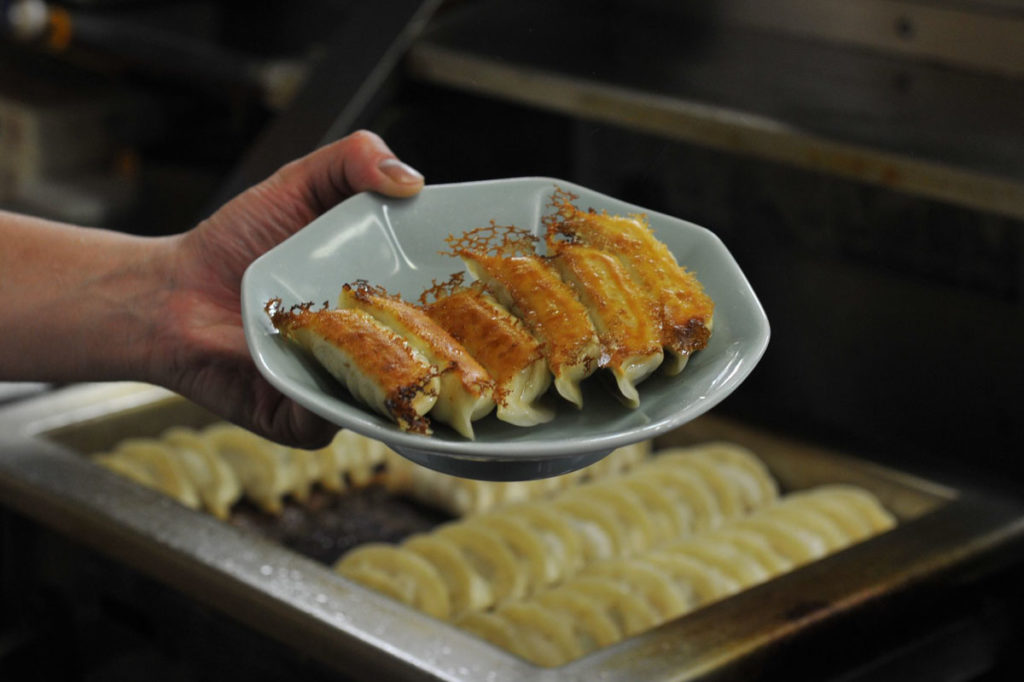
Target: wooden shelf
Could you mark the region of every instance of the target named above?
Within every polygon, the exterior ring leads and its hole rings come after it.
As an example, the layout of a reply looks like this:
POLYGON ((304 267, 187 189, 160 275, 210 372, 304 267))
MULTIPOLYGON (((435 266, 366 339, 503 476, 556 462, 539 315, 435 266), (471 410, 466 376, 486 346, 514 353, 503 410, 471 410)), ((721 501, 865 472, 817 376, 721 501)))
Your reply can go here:
POLYGON ((445 15, 413 46, 408 59, 409 72, 423 81, 735 153, 767 159, 983 211, 1024 219, 1024 82, 1009 76, 977 71, 749 26, 685 20, 680 14, 660 15, 650 7, 628 11, 613 4, 589 5, 496 2, 469 5, 445 15))

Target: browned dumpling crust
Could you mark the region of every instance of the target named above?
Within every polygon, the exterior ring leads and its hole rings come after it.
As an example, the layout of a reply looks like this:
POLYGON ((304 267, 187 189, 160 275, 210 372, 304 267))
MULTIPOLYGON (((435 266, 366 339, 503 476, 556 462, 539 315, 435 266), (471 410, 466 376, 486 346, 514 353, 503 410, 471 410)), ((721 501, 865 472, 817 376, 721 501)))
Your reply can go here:
POLYGON ((514 226, 491 224, 447 237, 448 255, 461 259, 475 282, 465 286, 462 272, 440 285, 435 282, 414 304, 362 279, 342 286, 338 310, 313 312, 308 304, 282 312, 279 298, 267 302, 267 311, 285 337, 308 350, 359 399, 392 418, 405 430, 429 434, 426 412, 470 440, 474 438, 474 422, 496 409, 499 420, 527 427, 551 421, 556 413, 542 399, 552 382, 559 395, 579 408, 584 407, 581 383, 601 367, 611 371, 623 404, 636 409, 641 401, 637 386, 662 365, 670 376, 681 371, 693 353, 706 347, 712 331, 714 305, 695 275, 679 265, 669 248, 656 238, 644 215, 619 216, 577 209, 573 195, 556 188, 551 199, 553 213, 542 219, 546 239, 514 226), (394 365, 382 351, 390 338, 406 360, 394 365), (422 383, 403 384, 426 364, 434 375, 422 383), (405 392, 386 397, 382 391, 406 384, 405 392), (372 373, 405 372, 410 376, 385 378, 372 373), (547 254, 538 253, 538 243, 546 243, 547 254))
POLYGON ((421 297, 424 311, 469 351, 489 373, 494 382, 494 398, 497 404, 497 416, 500 420, 521 426, 531 426, 551 420, 554 415, 553 411, 535 403, 549 388, 552 379, 539 342, 528 332, 520 321, 477 284, 467 287, 461 286, 461 272, 452 282, 434 286, 421 297))
POLYGON ((430 433, 430 423, 424 416, 437 402, 439 382, 436 370, 398 334, 382 325, 369 315, 359 310, 333 309, 312 310, 312 305, 303 304, 284 311, 278 299, 271 299, 266 308, 276 329, 287 339, 306 349, 336 378, 348 387, 355 396, 379 412, 392 418, 404 430, 425 434, 430 433))
POLYGON ((574 196, 565 192, 556 192, 552 200, 557 212, 546 220, 549 233, 557 233, 616 255, 638 283, 661 326, 662 344, 672 353, 674 362, 666 367, 672 373, 680 372, 691 354, 706 347, 711 335, 714 306, 695 274, 680 266, 667 246, 655 237, 644 215, 616 216, 601 212, 580 210, 572 202, 574 196))
POLYGON ((544 355, 555 380, 555 387, 562 396, 582 408, 582 394, 578 384, 598 368, 601 350, 599 340, 585 308, 545 258, 533 252, 532 236, 514 228, 492 225, 467 232, 459 238, 450 237, 448 241, 454 253, 462 258, 471 274, 484 283, 497 299, 519 317, 531 333, 541 342, 544 355))
POLYGON ((431 409, 431 416, 450 425, 463 436, 470 439, 474 437, 472 422, 488 414, 494 408, 493 391, 494 384, 487 370, 467 351, 466 347, 433 320, 419 307, 364 281, 343 285, 338 307, 363 311, 404 338, 406 342, 423 355, 438 371, 440 383, 437 401, 431 409))
POLYGON ((577 243, 551 239, 548 244, 549 250, 553 255, 552 261, 564 281, 570 284, 589 312, 603 349, 601 365, 610 369, 614 375, 623 399, 631 407, 639 406, 639 394, 635 386, 662 364, 663 356, 659 323, 649 306, 636 304, 645 299, 643 291, 630 277, 621 262, 612 254, 577 243))

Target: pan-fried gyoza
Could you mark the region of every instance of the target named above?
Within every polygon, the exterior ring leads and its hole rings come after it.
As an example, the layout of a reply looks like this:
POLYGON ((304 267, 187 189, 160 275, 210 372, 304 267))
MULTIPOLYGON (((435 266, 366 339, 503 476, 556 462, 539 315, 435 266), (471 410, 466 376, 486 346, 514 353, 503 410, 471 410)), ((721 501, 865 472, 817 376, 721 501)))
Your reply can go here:
POLYGON ((494 398, 497 405, 497 419, 519 426, 531 426, 549 421, 554 417, 554 411, 538 402, 551 385, 551 376, 539 342, 527 331, 521 321, 505 308, 478 283, 468 286, 462 286, 462 273, 457 273, 451 281, 429 288, 420 298, 427 315, 459 341, 486 369, 494 382, 494 398))
POLYGON ((309 304, 300 305, 287 310, 282 309, 277 298, 266 305, 274 325, 283 336, 308 351, 359 400, 381 413, 390 417, 404 430, 426 434, 430 434, 429 421, 423 416, 436 404, 440 383, 436 369, 398 334, 380 323, 367 313, 357 310, 313 310, 309 304))
POLYGON ((388 547, 386 552, 373 545, 352 550, 334 565, 340 574, 468 631, 539 666, 556 667, 652 628, 885 532, 898 520, 869 490, 846 484, 827 484, 782 495, 769 470, 753 452, 733 443, 720 442, 659 451, 627 473, 564 489, 555 495, 467 516, 388 547))
POLYGON ((431 417, 445 423, 466 438, 474 438, 473 424, 495 408, 497 419, 525 428, 550 421, 556 412, 543 398, 550 385, 565 400, 583 409, 582 383, 599 369, 609 370, 623 404, 634 409, 642 402, 637 386, 661 366, 668 375, 678 374, 693 354, 707 347, 712 331, 714 305, 693 273, 681 266, 666 245, 657 239, 643 215, 621 216, 576 208, 573 195, 556 189, 550 202, 554 211, 539 224, 544 240, 527 230, 493 223, 447 237, 447 255, 458 258, 476 281, 464 283, 464 273, 455 273, 447 283, 429 286, 414 304, 362 280, 343 286, 336 310, 314 310, 308 302, 284 311, 277 298, 267 303, 267 311, 282 336, 307 350, 358 399, 396 422, 404 431, 431 434, 431 417), (546 254, 537 252, 538 244, 546 244, 546 254))
POLYGON ((500 302, 519 317, 534 336, 540 341, 558 393, 581 409, 583 405, 580 383, 597 369, 602 348, 586 309, 545 258, 534 253, 531 235, 510 227, 492 225, 448 239, 452 252, 463 260, 470 273, 485 284, 500 302))
POLYGON ((563 279, 570 284, 589 314, 603 348, 602 365, 611 371, 624 401, 631 407, 639 406, 639 394, 635 386, 647 377, 663 363, 663 353, 660 341, 660 326, 648 306, 636 303, 645 299, 642 290, 629 277, 625 269, 615 256, 593 248, 570 242, 551 239, 548 243, 549 250, 554 254, 552 262, 563 279))
POLYGON ((648 304, 661 325, 662 344, 671 352, 672 363, 666 363, 666 370, 673 375, 682 370, 692 353, 706 347, 712 331, 714 306, 694 274, 681 267, 667 246, 655 237, 645 215, 619 216, 601 212, 580 210, 572 203, 573 195, 557 190, 552 201, 557 212, 545 219, 549 234, 558 233, 616 256, 623 264, 646 298, 648 304))
POLYGON ((437 399, 429 415, 451 425, 458 433, 469 439, 474 438, 472 422, 488 414, 495 406, 493 398, 493 381, 485 368, 454 338, 421 309, 363 281, 343 285, 338 304, 340 308, 362 310, 398 334, 439 371, 439 386, 437 399))

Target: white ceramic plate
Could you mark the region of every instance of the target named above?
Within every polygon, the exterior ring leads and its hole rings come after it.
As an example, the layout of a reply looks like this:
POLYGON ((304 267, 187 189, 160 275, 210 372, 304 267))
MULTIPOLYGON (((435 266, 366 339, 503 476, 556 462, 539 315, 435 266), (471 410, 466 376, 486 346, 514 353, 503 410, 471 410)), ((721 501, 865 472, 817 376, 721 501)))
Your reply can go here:
POLYGON ((496 480, 540 478, 570 471, 594 462, 616 448, 656 436, 697 417, 724 399, 747 377, 764 352, 770 333, 765 313, 740 268, 715 234, 694 224, 628 204, 565 181, 549 178, 519 178, 504 180, 429 186, 412 199, 393 199, 366 192, 344 201, 250 265, 242 282, 242 313, 248 344, 257 367, 274 386, 304 406, 339 425, 381 441, 418 463, 455 475, 496 480), (343 283, 362 278, 414 301, 433 279, 441 281, 464 268, 459 260, 438 253, 446 247, 445 236, 495 222, 537 231, 555 187, 577 194, 576 206, 623 214, 645 212, 657 237, 667 244, 682 265, 695 272, 715 304, 714 332, 707 347, 694 355, 682 373, 672 378, 659 372, 638 386, 642 402, 638 409, 626 409, 597 375, 584 382, 584 409, 552 397, 558 416, 547 424, 523 429, 500 421, 492 414, 473 424, 477 439, 470 442, 434 419, 434 435, 425 436, 403 432, 387 419, 358 403, 338 382, 276 333, 263 309, 269 298, 280 297, 285 305, 309 301, 335 303, 343 283))

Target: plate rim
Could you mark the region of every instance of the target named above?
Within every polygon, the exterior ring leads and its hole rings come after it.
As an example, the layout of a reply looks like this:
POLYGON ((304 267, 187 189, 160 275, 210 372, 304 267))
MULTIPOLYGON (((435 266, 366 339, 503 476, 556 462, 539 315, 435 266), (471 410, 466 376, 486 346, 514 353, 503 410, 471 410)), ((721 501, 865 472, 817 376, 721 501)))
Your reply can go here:
POLYGON ((432 184, 424 186, 423 192, 516 183, 521 184, 546 183, 580 195, 576 190, 613 203, 629 207, 632 211, 683 225, 700 232, 720 249, 742 282, 741 290, 756 314, 753 319, 756 334, 747 340, 741 366, 695 407, 689 406, 661 419, 616 433, 591 436, 544 436, 517 441, 448 440, 404 432, 394 425, 381 426, 367 419, 366 415, 385 420, 368 407, 325 394, 307 395, 308 390, 280 376, 263 355, 261 346, 274 332, 254 321, 263 315, 263 302, 258 302, 259 316, 253 310, 254 281, 265 264, 279 256, 283 246, 301 239, 302 231, 321 221, 325 221, 347 204, 368 198, 380 206, 396 202, 415 201, 417 195, 408 199, 390 197, 373 192, 360 192, 331 207, 300 230, 254 260, 243 274, 241 290, 242 318, 247 345, 259 372, 272 386, 301 405, 338 426, 381 441, 402 454, 424 454, 460 460, 511 463, 554 459, 599 452, 606 453, 620 447, 655 437, 680 426, 713 408, 726 398, 749 376, 764 354, 771 336, 770 325, 762 304, 746 276, 721 238, 708 228, 685 219, 642 207, 564 179, 538 175, 432 184), (324 402, 337 402, 343 411, 325 407, 324 402))

